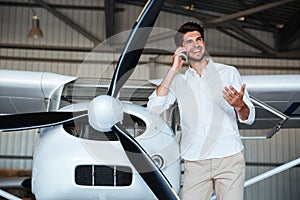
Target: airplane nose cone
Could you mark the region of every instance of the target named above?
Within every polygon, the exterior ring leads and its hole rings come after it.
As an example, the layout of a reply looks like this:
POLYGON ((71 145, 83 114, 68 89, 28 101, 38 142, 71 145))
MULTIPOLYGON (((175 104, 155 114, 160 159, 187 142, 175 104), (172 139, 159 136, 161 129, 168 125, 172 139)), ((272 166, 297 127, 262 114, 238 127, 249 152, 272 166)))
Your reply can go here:
POLYGON ((118 100, 111 96, 106 95, 102 95, 97 97, 91 101, 88 107, 88 111, 89 121, 90 125, 95 129, 99 131, 106 132, 111 130, 111 127, 123 119, 123 109, 122 105, 118 100))

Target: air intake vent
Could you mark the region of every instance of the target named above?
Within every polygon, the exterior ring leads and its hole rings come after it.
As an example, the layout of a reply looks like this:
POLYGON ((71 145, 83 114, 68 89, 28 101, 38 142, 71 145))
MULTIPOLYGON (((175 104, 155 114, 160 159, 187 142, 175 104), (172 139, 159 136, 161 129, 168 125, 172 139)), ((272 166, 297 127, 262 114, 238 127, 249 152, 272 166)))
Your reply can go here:
POLYGON ((80 185, 91 185, 92 181, 92 166, 78 166, 80 167, 76 167, 75 172, 75 182, 80 185))
POLYGON ((77 185, 96 186, 127 186, 131 185, 132 181, 132 171, 130 167, 122 166, 114 166, 94 165, 80 165, 82 166, 77 166, 75 170, 75 181, 77 185))
POLYGON ((94 185, 97 186, 104 186, 108 185, 109 186, 113 186, 115 181, 114 180, 114 172, 115 168, 112 166, 113 167, 105 166, 94 166, 94 185))

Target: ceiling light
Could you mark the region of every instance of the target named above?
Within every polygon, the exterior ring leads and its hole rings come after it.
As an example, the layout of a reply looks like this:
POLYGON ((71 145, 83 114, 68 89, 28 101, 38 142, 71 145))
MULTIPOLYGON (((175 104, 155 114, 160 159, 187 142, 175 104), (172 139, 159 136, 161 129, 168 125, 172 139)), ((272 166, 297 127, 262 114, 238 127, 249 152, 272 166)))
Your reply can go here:
POLYGON ((194 4, 192 4, 189 6, 189 10, 192 11, 194 10, 194 4))
POLYGON ((276 28, 280 29, 284 28, 284 24, 276 24, 276 28))
POLYGON ((241 21, 245 21, 246 18, 244 17, 240 17, 236 20, 241 21))
POLYGON ((39 26, 39 20, 37 16, 35 14, 32 18, 32 27, 29 31, 28 33, 28 37, 35 38, 33 39, 43 38, 43 33, 39 26))
POLYGON ((28 33, 28 37, 35 39, 42 38, 43 38, 43 33, 39 26, 39 20, 33 8, 31 7, 30 0, 28 0, 28 2, 30 6, 30 8, 33 14, 32 21, 32 27, 29 31, 28 33))
POLYGON ((191 11, 193 11, 195 7, 194 4, 191 4, 187 6, 182 7, 185 9, 191 11))

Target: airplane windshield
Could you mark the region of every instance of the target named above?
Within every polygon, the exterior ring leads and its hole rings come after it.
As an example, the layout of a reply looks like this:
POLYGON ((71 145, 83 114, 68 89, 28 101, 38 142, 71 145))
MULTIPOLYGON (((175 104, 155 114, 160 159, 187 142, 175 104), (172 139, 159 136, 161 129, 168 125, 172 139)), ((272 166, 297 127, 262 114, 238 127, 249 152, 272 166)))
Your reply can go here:
MULTIPOLYGON (((106 94, 111 80, 109 79, 82 78, 80 78, 75 81, 66 84, 61 97, 61 101, 60 108, 75 103, 90 101, 97 96, 106 94)), ((154 90, 156 87, 147 81, 143 80, 128 80, 124 87, 120 91, 118 98, 122 101, 128 101, 136 103, 134 104, 144 105, 148 102, 148 97, 154 90)))
MULTIPOLYGON (((71 135, 76 137, 85 139, 103 141, 118 141, 118 138, 116 134, 111 131, 107 132, 104 132, 98 131, 92 128, 88 122, 88 118, 84 116, 84 118, 79 119, 71 121, 72 122, 64 123, 63 126, 64 130, 71 135)), ((141 119, 135 116, 131 115, 125 113, 124 116, 123 121, 121 121, 121 123, 126 130, 134 137, 137 137, 141 135, 145 132, 146 128, 146 123, 141 119)))

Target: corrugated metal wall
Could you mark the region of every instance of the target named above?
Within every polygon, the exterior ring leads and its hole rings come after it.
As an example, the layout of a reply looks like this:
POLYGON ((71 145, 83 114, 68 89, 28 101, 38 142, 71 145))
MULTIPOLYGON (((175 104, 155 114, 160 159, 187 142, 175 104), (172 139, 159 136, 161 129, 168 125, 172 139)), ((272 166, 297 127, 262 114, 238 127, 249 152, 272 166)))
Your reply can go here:
MULTIPOLYGON (((244 140, 246 160, 249 163, 246 168, 246 175, 247 179, 254 177, 285 163, 300 157, 300 145, 297 143, 300 139, 299 129, 286 129, 279 131, 273 138, 266 140, 257 140, 259 141, 248 140, 244 140)), ((283 200, 288 199, 290 200, 299 199, 300 192, 300 171, 299 166, 283 172, 250 186, 245 189, 246 199, 283 200)), ((267 132, 253 131, 242 131, 243 135, 264 134, 267 132)))
POLYGON ((11 132, 4 133, 0 133, 0 155, 3 156, 10 156, 13 158, 4 159, 0 159, 0 168, 18 168, 31 169, 32 165, 32 158, 33 154, 35 137, 37 136, 37 131, 35 130, 31 130, 27 131, 11 132))
MULTIPOLYGON (((96 60, 100 63, 81 63, 87 57, 89 52, 40 50, 1 48, 0 53, 1 57, 0 64, 0 69, 11 69, 55 72, 68 75, 111 78, 114 66, 111 61, 118 59, 118 54, 94 54, 86 60, 96 60)), ((27 38, 27 32, 31 25, 31 13, 28 7, 4 7, 0 8, 0 33, 1 43, 34 44, 44 45, 94 48, 94 43, 42 8, 34 8, 40 19, 41 28, 44 32, 45 38, 41 40, 32 40, 27 38)), ((300 140, 299 129, 282 130, 270 140, 251 140, 244 141, 245 147, 246 161, 254 164, 247 166, 247 179, 255 176, 275 167, 273 166, 260 166, 259 164, 268 163, 274 165, 289 161, 300 156, 300 146, 296 142, 300 140)), ((245 189, 246 200, 266 199, 275 200, 300 198, 300 171, 297 167, 245 189)), ((241 74, 287 74, 300 73, 300 59, 281 59, 214 57, 215 61, 237 66, 241 74)), ((0 133, 0 155, 13 155, 32 156, 36 131, 28 131, 5 133, 0 133)), ((86 11, 74 9, 56 9, 60 12, 78 24, 100 40, 105 39, 105 16, 103 11, 90 10, 86 11)), ((220 52, 224 51, 235 52, 257 52, 253 48, 232 39, 219 31, 208 29, 205 34, 208 51, 220 52)), ((116 13, 116 22, 115 26, 117 33, 131 28, 142 7, 121 4, 115 6, 125 11, 116 13)), ((156 24, 157 27, 176 29, 181 24, 187 21, 197 21, 196 19, 168 13, 161 13, 156 24)), ((157 67, 155 73, 151 67, 157 65, 150 62, 137 68, 132 78, 140 79, 161 78, 165 73, 164 68, 157 67)), ((31 160, 25 159, 0 159, 0 168, 31 168, 31 160)), ((54 4, 59 2, 60 4, 102 6, 104 1, 77 0, 51 1, 46 2, 54 4)), ((142 56, 142 61, 149 62, 151 58, 155 58, 157 62, 168 64, 171 60, 170 56, 149 56, 142 56)), ((268 45, 273 46, 273 38, 267 33, 260 31, 251 31, 251 33, 267 40, 268 45)), ((241 135, 258 134, 253 131, 243 131, 241 135)), ((160 45, 164 46, 167 44, 161 41, 160 45)))

